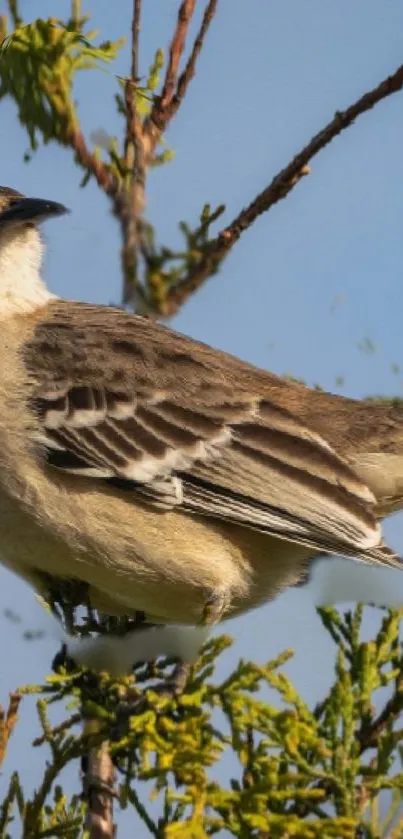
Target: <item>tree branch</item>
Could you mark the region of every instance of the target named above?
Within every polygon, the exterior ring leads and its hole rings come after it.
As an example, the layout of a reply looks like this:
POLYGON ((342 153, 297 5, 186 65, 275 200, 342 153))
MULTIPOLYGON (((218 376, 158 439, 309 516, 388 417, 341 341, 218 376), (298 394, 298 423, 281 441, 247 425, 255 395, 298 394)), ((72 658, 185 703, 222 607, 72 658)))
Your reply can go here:
POLYGON ((154 110, 157 114, 157 122, 158 120, 158 111, 164 111, 171 102, 173 97, 176 83, 180 60, 185 46, 186 37, 191 19, 194 13, 196 0, 182 0, 179 10, 176 28, 173 37, 170 48, 168 64, 162 91, 161 95, 155 104, 154 110))
POLYGON ((118 192, 119 187, 116 179, 111 173, 105 163, 101 160, 88 148, 84 136, 79 127, 76 127, 68 132, 68 141, 71 147, 74 151, 79 162, 87 171, 94 176, 98 184, 109 197, 115 198, 118 192))
POLYGON ((10 693, 9 704, 7 711, 0 705, 0 768, 4 761, 6 754, 9 741, 18 720, 18 711, 22 696, 17 692, 10 693))
MULTIPOLYGON (((127 164, 129 164, 130 152, 130 147, 131 143, 137 144, 139 137, 139 123, 136 102, 136 96, 139 77, 139 38, 140 28, 141 0, 134 0, 134 4, 132 24, 132 57, 130 78, 127 80, 125 92, 126 98, 127 116, 125 146, 125 159, 127 164)), ((136 167, 136 158, 133 163, 136 167)), ((140 139, 141 137, 141 125, 140 127, 140 139)))
POLYGON ((385 705, 384 708, 377 718, 370 723, 364 721, 361 726, 356 735, 357 740, 360 746, 361 755, 365 750, 375 747, 378 743, 379 737, 388 727, 392 725, 401 714, 403 706, 403 673, 397 679, 394 693, 385 705))
POLYGON ((185 68, 178 81, 177 89, 173 98, 171 108, 169 119, 176 113, 186 93, 190 82, 195 74, 196 64, 204 42, 208 29, 216 11, 218 0, 210 0, 205 10, 200 29, 196 37, 191 54, 185 68))
POLYGON ((180 59, 184 49, 186 36, 195 6, 195 0, 183 0, 179 9, 176 29, 171 44, 168 65, 161 95, 156 97, 151 111, 144 123, 144 133, 147 138, 148 146, 148 154, 152 155, 158 142, 169 123, 176 114, 187 91, 189 84, 195 73, 197 60, 202 49, 205 37, 216 10, 218 0, 210 0, 205 10, 200 29, 197 35, 189 58, 184 70, 176 84, 180 59))
POLYGON ((139 75, 139 41, 141 6, 141 0, 134 0, 134 6, 132 24, 132 57, 130 78, 126 81, 125 92, 127 115, 125 146, 125 164, 128 172, 132 169, 132 179, 131 188, 121 208, 120 214, 122 227, 123 242, 121 255, 123 278, 123 303, 129 303, 135 291, 137 276, 137 253, 138 237, 141 231, 141 218, 145 204, 146 167, 142 125, 139 117, 136 98, 139 75))
MULTIPOLYGON (((109 743, 106 739, 100 745, 90 748, 88 755, 83 761, 83 782, 84 798, 87 803, 87 811, 86 826, 90 839, 114 839, 116 831, 113 819, 113 799, 116 795, 114 788, 115 780, 115 770, 111 758, 109 748, 109 743)), ((101 723, 96 719, 86 720, 85 734, 98 733, 101 723)))
POLYGON ((366 93, 344 111, 337 112, 332 120, 320 131, 312 139, 248 206, 242 210, 226 228, 208 244, 199 262, 189 271, 187 276, 169 292, 165 301, 162 314, 169 317, 175 314, 193 292, 197 290, 209 276, 216 272, 222 262, 243 233, 250 227, 259 216, 266 212, 276 203, 286 197, 301 179, 310 172, 309 161, 331 142, 339 134, 355 122, 357 117, 373 108, 377 103, 403 88, 403 64, 395 72, 380 83, 377 87, 366 93))
POLYGON ((122 191, 115 201, 115 213, 120 220, 123 239, 121 257, 123 276, 123 304, 136 304, 138 310, 149 310, 146 301, 141 298, 142 287, 138 277, 138 258, 139 246, 146 259, 147 254, 142 217, 145 206, 145 186, 148 167, 152 164, 156 146, 164 129, 180 107, 191 79, 194 75, 197 59, 202 48, 206 32, 215 12, 217 0, 210 0, 206 8, 200 28, 184 71, 178 79, 179 66, 185 45, 186 37, 195 7, 195 0, 182 0, 179 8, 177 22, 171 43, 168 62, 162 89, 161 96, 156 97, 149 116, 142 123, 138 114, 136 99, 137 82, 139 77, 138 62, 138 41, 140 25, 141 0, 134 0, 134 8, 132 26, 132 57, 131 76, 126 83, 125 96, 127 115, 127 123, 125 143, 125 163, 127 171, 133 171, 131 191, 122 191))

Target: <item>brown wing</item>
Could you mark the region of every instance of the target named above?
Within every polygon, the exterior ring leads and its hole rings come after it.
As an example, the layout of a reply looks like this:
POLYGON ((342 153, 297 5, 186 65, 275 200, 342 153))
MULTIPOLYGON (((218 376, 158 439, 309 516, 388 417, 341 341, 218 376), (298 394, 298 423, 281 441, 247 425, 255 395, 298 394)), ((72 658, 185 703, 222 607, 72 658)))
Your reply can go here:
POLYGON ((39 439, 42 453, 53 467, 113 483, 162 508, 180 507, 185 511, 225 519, 327 552, 337 552, 379 560, 380 530, 373 514, 374 496, 348 465, 322 438, 268 398, 270 374, 266 378, 263 396, 260 387, 263 373, 231 357, 176 334, 148 320, 113 308, 59 302, 49 305, 47 319, 39 324, 32 339, 24 348, 24 360, 35 385, 32 404, 40 421, 39 439))

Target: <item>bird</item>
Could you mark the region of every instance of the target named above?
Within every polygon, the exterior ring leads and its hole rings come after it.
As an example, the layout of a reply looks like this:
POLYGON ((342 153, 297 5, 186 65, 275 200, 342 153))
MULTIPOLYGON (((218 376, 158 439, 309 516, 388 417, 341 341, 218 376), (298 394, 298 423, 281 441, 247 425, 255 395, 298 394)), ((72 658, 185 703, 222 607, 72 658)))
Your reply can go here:
POLYGON ((41 223, 69 212, 65 206, 52 200, 27 197, 12 188, 0 187, 0 322, 2 354, 0 371, 0 561, 42 593, 55 586, 75 585, 92 607, 109 616, 145 615, 146 627, 124 647, 122 639, 78 639, 69 645, 74 657, 99 669, 108 647, 110 669, 130 668, 131 655, 155 656, 159 649, 187 660, 194 658, 210 627, 274 599, 284 590, 303 583, 316 557, 342 555, 373 566, 403 569, 402 558, 383 542, 382 519, 403 507, 403 403, 348 399, 293 382, 187 337, 152 319, 114 307, 61 299, 48 290, 41 273, 44 250, 41 223))

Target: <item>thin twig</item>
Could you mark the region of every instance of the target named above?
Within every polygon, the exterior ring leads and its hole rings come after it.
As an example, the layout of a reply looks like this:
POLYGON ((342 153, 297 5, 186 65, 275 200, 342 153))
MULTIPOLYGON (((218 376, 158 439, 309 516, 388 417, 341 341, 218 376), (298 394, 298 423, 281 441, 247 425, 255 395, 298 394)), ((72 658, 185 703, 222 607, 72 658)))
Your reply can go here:
POLYGON ((182 0, 178 13, 177 25, 174 33, 170 48, 169 58, 163 87, 159 101, 156 102, 155 109, 165 110, 172 100, 174 93, 180 61, 184 48, 189 25, 195 9, 196 0, 182 0))
POLYGON ((137 246, 138 235, 140 231, 141 219, 145 204, 146 165, 142 126, 137 107, 137 88, 139 76, 139 41, 141 6, 141 0, 134 0, 134 4, 132 24, 132 57, 130 78, 126 81, 125 92, 127 115, 125 146, 125 162, 127 170, 132 169, 132 180, 130 192, 120 214, 122 227, 123 242, 121 255, 123 276, 123 303, 128 303, 132 298, 135 290, 137 274, 137 246))
MULTIPOLYGON (((64 733, 72 727, 80 723, 81 719, 81 713, 76 713, 70 717, 59 725, 53 728, 53 737, 64 733)), ((46 735, 43 735, 35 739, 32 743, 32 747, 37 747, 41 746, 45 743, 47 739, 46 735)))
MULTIPOLYGON (((369 749, 379 746, 379 736, 390 726, 394 723, 401 713, 402 707, 402 694, 403 674, 397 678, 394 694, 388 701, 379 716, 370 724, 362 724, 355 736, 359 746, 359 752, 361 756, 369 749)), ((312 789, 319 790, 323 790, 325 799, 333 792, 334 786, 332 782, 328 778, 314 784, 312 789)), ((300 818, 306 817, 309 811, 307 802, 302 801, 297 803, 289 812, 296 812, 300 818)))
POLYGON ((113 198, 117 195, 119 187, 118 183, 104 162, 91 152, 87 145, 83 134, 79 128, 77 126, 69 132, 68 140, 70 145, 74 151, 79 162, 86 170, 94 176, 98 184, 109 197, 113 198))
POLYGON ((162 315, 171 316, 181 307, 191 294, 199 288, 209 276, 216 272, 219 266, 243 233, 249 228, 260 215, 266 212, 276 203, 286 197, 301 179, 310 172, 308 162, 344 130, 354 123, 357 117, 371 109, 382 100, 403 88, 403 64, 390 76, 381 82, 377 87, 366 93, 344 111, 336 113, 333 119, 320 131, 312 139, 250 204, 240 212, 230 224, 209 244, 199 262, 189 271, 187 276, 170 291, 165 301, 162 315))
POLYGON ((197 60, 201 51, 207 31, 215 13, 218 0, 210 0, 205 10, 200 29, 196 37, 191 53, 184 70, 176 84, 180 60, 184 47, 190 21, 194 11, 195 0, 183 0, 179 10, 176 29, 171 44, 168 65, 161 95, 156 97, 150 113, 144 123, 144 135, 148 144, 147 155, 152 156, 156 146, 169 123, 176 114, 187 91, 189 84, 195 73, 197 60))
POLYGON ((360 746, 360 755, 369 748, 377 746, 381 734, 401 715, 403 703, 403 674, 398 678, 394 693, 388 701, 379 716, 371 723, 363 723, 356 734, 356 738, 360 746))
POLYGON ((172 100, 171 108, 169 118, 170 120, 175 115, 187 91, 190 82, 195 74, 196 64, 204 42, 205 37, 216 11, 218 0, 210 0, 205 10, 201 26, 194 43, 193 48, 185 68, 178 81, 177 89, 172 100))
POLYGON ((38 834, 38 825, 40 821, 42 811, 48 796, 54 784, 62 769, 67 764, 67 758, 62 765, 57 761, 53 761, 48 763, 39 788, 35 793, 32 800, 26 807, 23 819, 23 826, 22 839, 31 839, 38 834))
POLYGON ((138 253, 144 253, 145 248, 142 218, 145 206, 145 191, 147 168, 151 165, 157 145, 163 132, 180 107, 196 68, 196 64, 202 48, 207 31, 215 13, 218 0, 209 0, 200 27, 184 70, 178 79, 180 61, 184 50, 188 30, 195 8, 196 0, 181 0, 176 26, 171 42, 168 63, 160 97, 156 97, 149 116, 142 122, 139 116, 136 97, 139 74, 139 40, 141 9, 141 0, 133 0, 131 71, 125 86, 125 100, 127 116, 124 150, 124 160, 127 173, 131 173, 130 189, 121 185, 105 164, 87 146, 84 136, 77 126, 70 130, 68 140, 80 163, 96 180, 98 184, 112 200, 115 215, 120 222, 123 240, 121 254, 123 280, 122 303, 134 303, 137 296, 138 308, 142 309, 145 305, 138 282, 138 253))
POLYGON ((135 808, 137 813, 144 823, 148 831, 150 836, 154 836, 157 839, 161 838, 161 832, 158 827, 153 821, 149 815, 146 809, 137 795, 135 788, 129 788, 128 792, 128 796, 130 801, 135 808))
POLYGON ((5 712, 2 706, 0 706, 0 767, 4 761, 6 754, 9 741, 18 720, 18 711, 22 696, 16 692, 10 694, 8 710, 5 712))
POLYGON ((72 0, 72 8, 71 17, 75 24, 78 24, 80 19, 81 13, 81 0, 72 0))
POLYGON ((136 105, 136 96, 139 77, 139 36, 140 30, 141 0, 134 0, 134 5, 132 23, 132 56, 130 77, 127 81, 126 86, 126 96, 127 118, 125 148, 126 163, 129 155, 129 149, 131 142, 135 143, 137 138, 138 130, 137 123, 138 115, 136 105))

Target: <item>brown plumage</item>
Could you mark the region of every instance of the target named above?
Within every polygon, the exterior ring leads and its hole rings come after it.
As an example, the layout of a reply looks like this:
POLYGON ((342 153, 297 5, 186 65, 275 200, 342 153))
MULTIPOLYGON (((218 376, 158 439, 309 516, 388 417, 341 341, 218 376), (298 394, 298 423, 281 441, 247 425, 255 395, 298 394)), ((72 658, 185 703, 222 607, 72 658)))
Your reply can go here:
MULTIPOLYGON (((24 362, 37 385, 30 403, 40 419, 42 443, 48 463, 73 474, 111 480, 117 487, 143 499, 152 506, 212 516, 323 551, 377 559, 379 535, 374 515, 374 498, 343 457, 329 446, 329 442, 304 425, 276 401, 277 378, 144 319, 107 307, 54 302, 23 350, 24 362)), ((395 562, 382 551, 378 561, 395 562)), ((286 385, 287 392, 293 395, 294 385, 286 385)))
MULTIPOLYGON (((0 533, 3 537, 4 561, 40 587, 43 571, 55 578, 75 579, 87 583, 93 603, 111 614, 141 610, 152 620, 191 623, 200 620, 206 602, 221 594, 226 616, 252 608, 302 579, 309 561, 320 553, 339 553, 375 564, 403 567, 398 556, 383 544, 378 518, 403 506, 403 408, 399 405, 355 401, 319 392, 280 378, 144 319, 115 309, 43 298, 43 287, 24 289, 20 267, 6 288, 20 284, 20 293, 0 311, 0 324, 8 361, 0 370, 0 533)), ((10 212, 0 213, 0 295, 2 280, 2 216, 10 223, 10 212)), ((30 231, 24 229, 24 243, 33 247, 30 231)))

